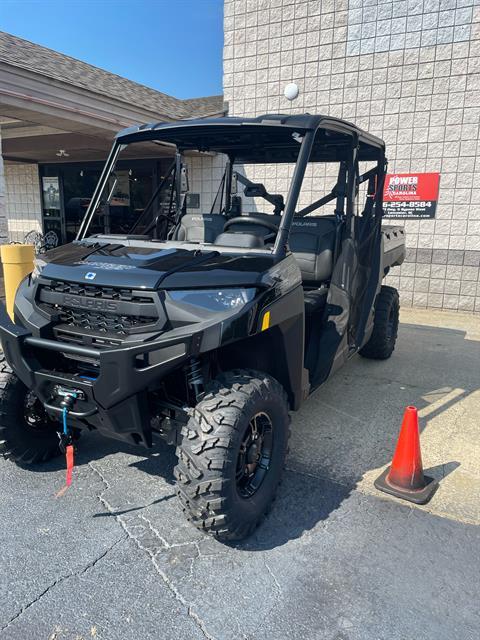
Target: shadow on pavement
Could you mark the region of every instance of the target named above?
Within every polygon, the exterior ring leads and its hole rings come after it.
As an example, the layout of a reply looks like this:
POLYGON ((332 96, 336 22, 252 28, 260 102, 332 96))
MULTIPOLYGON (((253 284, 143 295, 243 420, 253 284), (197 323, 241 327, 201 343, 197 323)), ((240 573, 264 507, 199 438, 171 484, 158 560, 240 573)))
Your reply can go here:
MULTIPOLYGON (((149 450, 114 439, 102 437, 98 433, 85 431, 81 436, 76 445, 75 460, 75 466, 80 467, 94 461, 102 459, 110 455, 121 453, 142 458, 137 461, 130 463, 129 466, 134 467, 147 474, 161 477, 169 484, 174 485, 173 469, 176 463, 175 448, 168 445, 163 441, 159 439, 155 441, 153 449, 149 450)), ((29 470, 35 472, 54 472, 65 468, 65 457, 61 455, 46 463, 28 466, 29 470)))
POLYGON ((175 447, 168 445, 163 441, 159 441, 155 446, 156 451, 148 457, 133 463, 130 465, 147 474, 155 476, 161 476, 169 485, 175 485, 173 470, 177 462, 177 457, 175 453, 175 447))
POLYGON ((441 464, 426 468, 424 468, 424 474, 435 478, 441 477, 439 478, 443 479, 449 475, 459 467, 461 466, 459 462, 454 461, 443 464, 441 464))
MULTIPOLYGON (((388 361, 374 361, 356 357, 313 395, 293 417, 289 456, 285 475, 272 510, 253 536, 237 548, 251 551, 274 548, 300 537, 320 523, 328 527, 328 518, 350 495, 367 472, 383 467, 391 461, 405 406, 413 403, 420 411, 420 430, 424 430, 431 421, 470 396, 479 387, 478 366, 480 359, 480 342, 467 340, 463 331, 402 323, 396 351, 388 361)), ((149 455, 141 448, 87 433, 79 443, 76 464, 80 466, 116 453, 126 454, 126 464, 150 476, 161 478, 169 485, 174 485, 173 469, 176 462, 175 450, 160 440, 149 455), (127 456, 136 456, 136 461, 130 462, 127 456)), ((459 466, 460 462, 450 460, 448 442, 444 445, 445 461, 425 471, 441 480, 459 466)), ((97 517, 122 514, 152 506, 161 511, 164 502, 175 496, 165 496, 144 505, 140 491, 137 505, 110 514, 98 513, 97 517)), ((37 468, 43 472, 64 469, 64 458, 59 458, 37 468)))
POLYGON ((115 511, 103 512, 97 513, 93 515, 94 518, 115 517, 129 513, 142 510, 168 500, 175 497, 174 494, 172 494, 160 498, 149 503, 115 511))
MULTIPOLYGON (((367 472, 384 467, 391 462, 405 407, 412 403, 420 412, 419 426, 421 434, 431 422, 466 399, 479 388, 478 367, 480 360, 480 342, 467 339, 464 331, 403 323, 395 352, 389 361, 374 361, 356 357, 313 395, 292 419, 292 434, 286 475, 278 493, 274 508, 254 536, 237 547, 248 551, 274 548, 301 536, 322 522, 327 526, 327 520, 352 493, 367 472)), ((445 462, 425 468, 425 473, 438 479, 442 491, 442 480, 461 465, 449 455, 449 439, 445 437, 445 462)), ((450 435, 448 423, 443 429, 450 435)))

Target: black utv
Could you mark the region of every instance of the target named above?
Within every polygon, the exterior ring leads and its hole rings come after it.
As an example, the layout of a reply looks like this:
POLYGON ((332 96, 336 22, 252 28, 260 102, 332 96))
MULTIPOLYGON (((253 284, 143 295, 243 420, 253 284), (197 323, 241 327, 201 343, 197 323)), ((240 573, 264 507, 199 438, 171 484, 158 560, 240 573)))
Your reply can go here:
POLYGON ((5 454, 22 466, 42 462, 59 453, 66 437, 76 439, 83 430, 96 430, 105 435, 151 447, 155 434, 177 446, 176 489, 186 515, 198 528, 223 540, 238 540, 250 534, 268 510, 283 472, 289 434, 289 415, 336 370, 357 352, 368 358, 387 359, 393 352, 397 335, 399 302, 397 290, 380 283, 390 268, 403 262, 405 251, 403 229, 382 226, 382 198, 386 164, 384 141, 343 120, 308 114, 196 120, 135 126, 118 134, 75 241, 37 258, 34 272, 21 283, 16 296, 14 324, 2 308, 0 326, 4 357, 1 376, 0 436, 5 454), (135 211, 126 195, 125 176, 120 176, 122 157, 150 157, 153 153, 176 154, 147 204, 135 211), (225 159, 223 175, 219 169, 218 191, 210 213, 193 208, 199 199, 188 192, 187 165, 194 158, 225 159), (290 182, 286 198, 245 177, 246 165, 264 165, 266 176, 280 175, 290 182), (323 196, 300 209, 299 195, 307 174, 311 191, 323 196), (333 189, 326 191, 322 171, 336 164, 333 189), (66 420, 63 435, 60 420, 62 412, 66 420), (117 181, 123 181, 120 197, 117 181))

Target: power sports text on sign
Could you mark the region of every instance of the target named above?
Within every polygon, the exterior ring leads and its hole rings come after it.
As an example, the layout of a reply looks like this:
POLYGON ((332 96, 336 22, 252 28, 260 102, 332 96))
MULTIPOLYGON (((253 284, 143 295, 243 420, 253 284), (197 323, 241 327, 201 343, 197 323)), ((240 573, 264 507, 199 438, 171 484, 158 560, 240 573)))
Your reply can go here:
POLYGON ((385 217, 392 218, 415 219, 431 219, 435 217, 438 198, 440 173, 416 173, 414 174, 388 174, 385 179, 384 198, 383 208, 385 217))

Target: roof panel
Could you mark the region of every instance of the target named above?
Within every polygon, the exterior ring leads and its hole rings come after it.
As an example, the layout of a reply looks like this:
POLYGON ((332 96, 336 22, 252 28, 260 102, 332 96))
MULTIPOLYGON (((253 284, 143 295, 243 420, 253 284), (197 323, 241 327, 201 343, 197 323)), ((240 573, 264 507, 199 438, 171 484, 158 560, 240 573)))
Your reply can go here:
POLYGON ((358 137, 360 144, 360 160, 372 160, 383 154, 385 146, 382 140, 361 130, 351 123, 341 120, 320 115, 282 115, 271 114, 252 118, 227 117, 185 121, 174 123, 155 123, 133 127, 120 132, 116 138, 122 143, 129 143, 137 141, 154 140, 175 145, 183 151, 192 150, 216 152, 234 156, 237 162, 254 163, 276 162, 280 163, 295 162, 300 148, 299 137, 304 135, 307 131, 318 131, 311 160, 324 162, 341 160, 347 158, 353 135, 358 137))

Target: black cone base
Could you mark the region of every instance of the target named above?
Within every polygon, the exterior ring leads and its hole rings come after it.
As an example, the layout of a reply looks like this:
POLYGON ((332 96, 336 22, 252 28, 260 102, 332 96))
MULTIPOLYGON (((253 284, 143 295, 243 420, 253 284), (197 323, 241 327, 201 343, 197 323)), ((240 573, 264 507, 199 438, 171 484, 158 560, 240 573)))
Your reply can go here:
POLYGON ((388 482, 387 477, 390 470, 390 466, 374 481, 374 486, 379 490, 399 498, 418 504, 426 504, 432 497, 438 487, 438 481, 430 477, 424 476, 424 478, 426 485, 423 489, 415 490, 408 490, 388 482))

